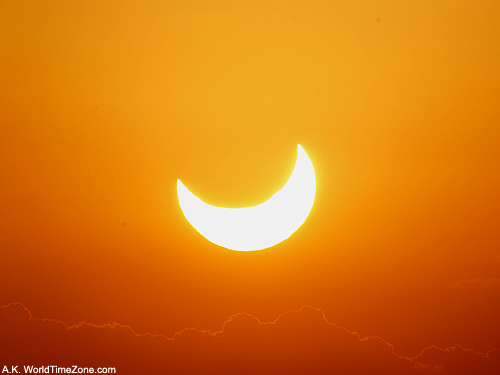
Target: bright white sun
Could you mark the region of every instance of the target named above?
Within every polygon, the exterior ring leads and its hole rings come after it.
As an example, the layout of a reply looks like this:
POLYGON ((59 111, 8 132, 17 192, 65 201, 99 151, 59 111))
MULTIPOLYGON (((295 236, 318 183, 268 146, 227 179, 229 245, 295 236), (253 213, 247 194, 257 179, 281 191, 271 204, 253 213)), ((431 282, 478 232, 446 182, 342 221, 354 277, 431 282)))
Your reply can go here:
POLYGON ((177 179, 177 187, 179 203, 186 218, 195 229, 208 240, 218 245, 232 250, 245 251, 260 250, 276 245, 291 236, 304 222, 310 213, 315 197, 316 183, 313 165, 303 148, 298 144, 298 153, 295 168, 290 178, 283 188, 276 193, 268 200, 258 206, 239 208, 228 208, 218 207, 207 204, 193 194, 177 179))

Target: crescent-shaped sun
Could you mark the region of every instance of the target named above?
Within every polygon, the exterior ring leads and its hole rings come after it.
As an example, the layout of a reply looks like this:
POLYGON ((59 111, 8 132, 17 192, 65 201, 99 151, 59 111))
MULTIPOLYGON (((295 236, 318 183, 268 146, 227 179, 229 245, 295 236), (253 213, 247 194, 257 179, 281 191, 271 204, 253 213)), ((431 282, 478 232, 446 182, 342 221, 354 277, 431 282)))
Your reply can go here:
POLYGON ((316 184, 314 169, 311 161, 302 147, 298 144, 298 153, 294 171, 284 187, 263 203, 252 207, 236 208, 226 208, 213 206, 204 202, 189 191, 180 180, 177 180, 177 190, 180 207, 189 223, 202 235, 210 241, 218 245, 232 250, 245 251, 261 250, 276 245, 289 237, 304 223, 312 208, 315 196, 316 184))

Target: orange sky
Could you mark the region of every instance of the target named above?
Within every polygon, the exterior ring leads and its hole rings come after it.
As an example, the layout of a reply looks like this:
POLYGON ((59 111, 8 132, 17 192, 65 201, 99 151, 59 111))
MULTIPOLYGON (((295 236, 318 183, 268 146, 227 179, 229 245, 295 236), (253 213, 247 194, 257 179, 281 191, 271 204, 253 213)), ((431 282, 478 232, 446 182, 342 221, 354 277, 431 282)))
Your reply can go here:
MULTIPOLYGON (((68 327, 83 321, 97 325, 118 322, 138 333, 161 334, 168 338, 187 328, 218 331, 233 314, 245 311, 263 323, 306 305, 321 309, 329 323, 390 342, 398 356, 416 356, 426 347, 446 348, 457 344, 482 354, 500 347, 500 147, 500 3, 496 1, 234 1, 4 1, 0 5, 0 306, 18 302, 36 318, 56 319, 68 327), (263 202, 283 186, 294 167, 298 142, 305 148, 315 167, 317 186, 315 205, 303 226, 289 239, 269 249, 250 253, 229 251, 205 240, 186 221, 177 202, 176 182, 179 177, 192 192, 210 204, 228 207, 250 206, 263 202)), ((430 353, 423 363, 454 375, 455 362, 430 353)), ((29 321, 19 304, 0 308, 0 324, 6 325, 10 315, 29 321)), ((328 350, 318 351, 324 371, 334 368, 328 350)), ((125 353, 144 350, 131 338, 117 351, 125 353)), ((358 343, 345 353, 379 353, 376 349, 358 343)), ((306 314, 292 325, 305 330, 316 321, 306 314)), ((49 335, 51 346, 76 339, 49 335)), ((132 373, 135 365, 123 363, 118 374, 132 373)), ((381 366, 400 359, 389 351, 381 366)), ((345 374, 371 374, 370 369, 353 369, 345 374)), ((152 362, 164 348, 150 348, 152 362)), ((253 353, 262 363, 270 363, 261 352, 253 353)), ((12 347, 8 339, 0 339, 0 347, 12 347)), ((235 337, 246 337, 245 324, 235 337)), ((293 363, 283 354, 279 363, 293 363)), ((280 342, 284 337, 265 333, 280 342)), ((499 359, 491 368, 498 372, 499 359)), ((249 340, 258 344, 263 336, 249 340)))

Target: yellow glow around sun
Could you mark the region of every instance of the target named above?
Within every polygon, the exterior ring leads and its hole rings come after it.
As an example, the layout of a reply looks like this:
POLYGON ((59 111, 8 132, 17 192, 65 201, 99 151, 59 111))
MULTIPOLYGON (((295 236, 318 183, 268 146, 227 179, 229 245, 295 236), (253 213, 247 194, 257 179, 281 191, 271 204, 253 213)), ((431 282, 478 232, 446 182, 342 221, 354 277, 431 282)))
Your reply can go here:
POLYGON ((178 179, 177 186, 179 203, 186 218, 193 227, 202 235, 210 241, 220 246, 233 250, 246 251, 259 250, 273 246, 291 236, 304 222, 308 216, 313 205, 316 188, 314 169, 311 161, 301 146, 298 144, 298 154, 294 171, 285 186, 264 203, 252 207, 238 208, 226 208, 209 205, 194 195, 178 179))

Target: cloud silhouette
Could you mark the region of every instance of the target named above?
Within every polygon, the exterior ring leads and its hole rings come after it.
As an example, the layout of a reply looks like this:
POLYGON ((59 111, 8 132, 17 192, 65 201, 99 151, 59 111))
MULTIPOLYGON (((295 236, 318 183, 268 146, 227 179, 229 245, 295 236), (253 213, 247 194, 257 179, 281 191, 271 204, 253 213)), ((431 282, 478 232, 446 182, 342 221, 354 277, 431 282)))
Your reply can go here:
POLYGON ((457 344, 457 345, 443 349, 433 346, 426 348, 417 356, 412 359, 421 364, 422 369, 427 373, 434 373, 460 375, 473 374, 498 374, 500 369, 500 349, 493 349, 485 354, 477 352, 471 349, 466 349, 457 344))
POLYGON ((245 313, 234 314, 224 323, 220 331, 208 331, 191 328, 177 332, 172 338, 161 335, 136 333, 131 327, 116 323, 100 325, 83 322, 69 327, 59 320, 34 318, 28 309, 21 304, 15 303, 0 307, 0 339, 2 350, 2 365, 64 366, 101 367, 115 367, 118 374, 281 374, 361 374, 365 375, 380 374, 388 375, 423 374, 461 374, 480 373, 484 375, 498 374, 500 369, 500 354, 497 349, 484 354, 457 346, 441 349, 433 346, 425 349, 417 356, 412 358, 397 355, 392 345, 379 337, 361 337, 357 334, 327 321, 322 310, 310 307, 285 312, 272 322, 262 322, 252 315, 245 313))

